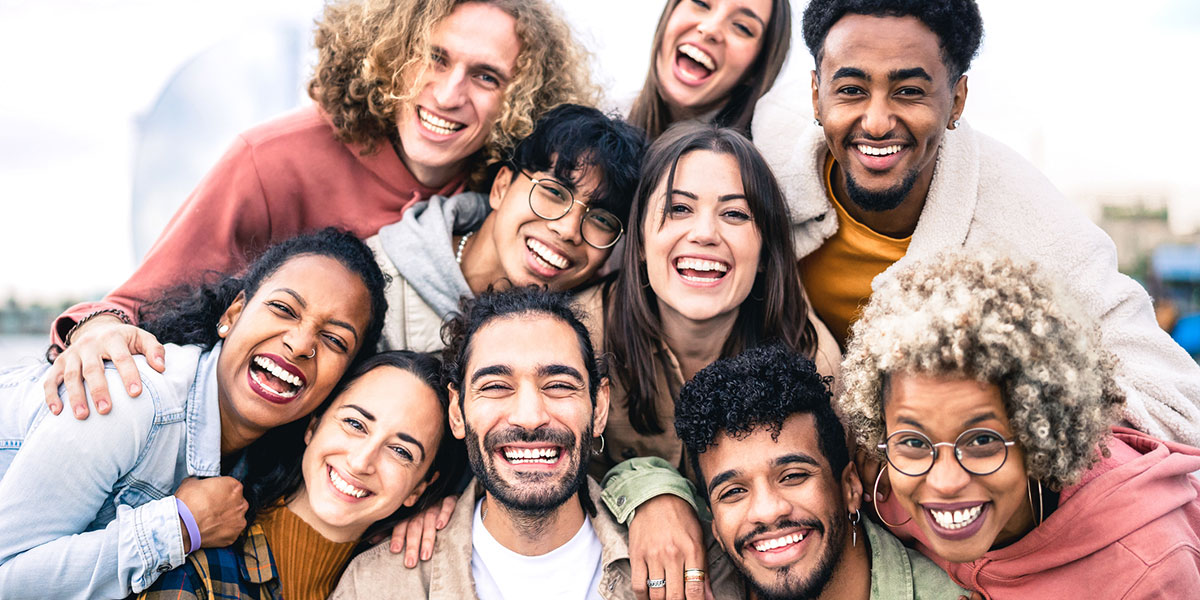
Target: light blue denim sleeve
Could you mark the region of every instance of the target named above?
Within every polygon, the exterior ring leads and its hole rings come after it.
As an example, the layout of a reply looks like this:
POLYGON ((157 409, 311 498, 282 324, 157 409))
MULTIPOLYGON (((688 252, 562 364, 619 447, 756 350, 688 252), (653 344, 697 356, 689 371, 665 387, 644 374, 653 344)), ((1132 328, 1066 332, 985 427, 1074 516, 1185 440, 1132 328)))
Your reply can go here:
POLYGON ((147 501, 161 492, 144 495, 135 507, 117 506, 115 518, 106 524, 94 522, 119 482, 135 496, 150 487, 125 480, 150 447, 156 419, 154 389, 143 380, 144 392, 137 398, 129 398, 115 369, 106 369, 109 389, 113 394, 112 411, 108 416, 94 415, 81 423, 67 412, 55 417, 45 408, 39 383, 13 398, 14 389, 4 389, 0 410, 10 410, 29 402, 41 403, 35 423, 0 480, 0 593, 6 600, 25 598, 121 598, 147 587, 159 574, 184 563, 182 539, 173 495, 147 501))

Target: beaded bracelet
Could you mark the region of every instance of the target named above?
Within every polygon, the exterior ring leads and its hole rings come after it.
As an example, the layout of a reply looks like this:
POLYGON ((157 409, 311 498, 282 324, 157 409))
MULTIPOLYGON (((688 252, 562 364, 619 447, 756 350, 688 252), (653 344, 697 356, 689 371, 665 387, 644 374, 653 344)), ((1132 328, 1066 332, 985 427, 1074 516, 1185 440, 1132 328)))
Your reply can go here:
POLYGON ((177 509, 178 514, 187 529, 190 541, 190 548, 187 553, 189 554, 199 549, 201 542, 201 538, 197 523, 194 517, 184 502, 176 497, 177 509))
POLYGON ((131 325, 132 321, 126 313, 122 309, 110 307, 98 310, 88 314, 76 322, 67 332, 63 339, 64 345, 64 349, 70 346, 73 335, 79 327, 94 317, 104 314, 112 314, 121 320, 124 324, 131 325))

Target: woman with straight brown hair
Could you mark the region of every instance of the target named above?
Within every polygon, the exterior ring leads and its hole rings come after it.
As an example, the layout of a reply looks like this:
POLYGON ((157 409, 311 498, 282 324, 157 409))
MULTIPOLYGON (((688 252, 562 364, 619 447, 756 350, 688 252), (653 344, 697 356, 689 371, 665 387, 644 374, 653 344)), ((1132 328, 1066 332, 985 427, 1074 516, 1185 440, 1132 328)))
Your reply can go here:
MULTIPOLYGON (((621 461, 628 461, 608 474, 604 498, 613 514, 630 525, 630 549, 634 589, 644 598, 648 587, 666 586, 668 597, 683 584, 684 569, 705 569, 696 502, 679 472, 686 470, 682 444, 673 431, 674 402, 683 383, 711 362, 766 343, 779 342, 815 361, 823 375, 836 376, 840 356, 835 340, 810 310, 799 281, 785 200, 766 163, 748 139, 734 129, 696 123, 680 123, 663 134, 649 149, 631 211, 629 234, 618 276, 579 295, 579 301, 591 317, 590 327, 599 347, 611 354, 610 372, 614 386, 604 449, 592 462, 592 474, 599 477, 621 461)), ((689 587, 688 598, 698 590, 689 587)))
POLYGON ((690 119, 736 129, 748 136, 756 103, 773 85, 789 52, 791 33, 790 3, 786 0, 668 0, 660 17, 654 36, 650 66, 644 85, 629 111, 629 122, 644 128, 651 139, 658 138, 672 123, 690 119))

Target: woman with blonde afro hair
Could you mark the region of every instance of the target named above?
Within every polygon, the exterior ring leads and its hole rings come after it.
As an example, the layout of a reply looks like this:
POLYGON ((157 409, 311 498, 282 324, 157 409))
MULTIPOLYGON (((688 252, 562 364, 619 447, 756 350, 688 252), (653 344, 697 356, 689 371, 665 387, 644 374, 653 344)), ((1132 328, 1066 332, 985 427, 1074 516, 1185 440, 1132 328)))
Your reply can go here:
POLYGON ((1031 266, 1012 259, 947 252, 902 268, 875 290, 853 330, 843 367, 844 391, 836 406, 861 450, 875 451, 882 464, 870 496, 882 521, 900 535, 916 538, 917 547, 951 574, 956 582, 989 598, 1067 597, 1084 588, 1103 598, 1161 597, 1200 588, 1200 482, 1188 475, 1200 468, 1200 450, 1156 439, 1116 425, 1124 399, 1112 377, 1114 358, 1101 347, 1098 326, 1031 266))

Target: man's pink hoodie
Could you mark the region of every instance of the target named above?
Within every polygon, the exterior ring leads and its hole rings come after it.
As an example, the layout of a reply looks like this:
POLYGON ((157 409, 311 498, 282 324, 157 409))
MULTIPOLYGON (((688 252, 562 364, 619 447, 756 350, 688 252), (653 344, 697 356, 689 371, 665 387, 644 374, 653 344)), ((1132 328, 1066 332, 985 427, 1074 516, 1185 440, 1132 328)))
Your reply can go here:
POLYGON ((1093 598, 1097 599, 1200 598, 1200 481, 1189 474, 1200 470, 1200 449, 1159 440, 1128 428, 1114 428, 1108 447, 1112 454, 1088 470, 1080 483, 1061 492, 1059 507, 1040 525, 1017 542, 967 563, 948 563, 918 541, 918 548, 951 574, 961 586, 979 591, 988 599, 1093 598))

